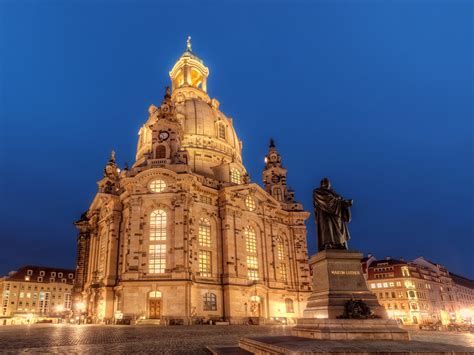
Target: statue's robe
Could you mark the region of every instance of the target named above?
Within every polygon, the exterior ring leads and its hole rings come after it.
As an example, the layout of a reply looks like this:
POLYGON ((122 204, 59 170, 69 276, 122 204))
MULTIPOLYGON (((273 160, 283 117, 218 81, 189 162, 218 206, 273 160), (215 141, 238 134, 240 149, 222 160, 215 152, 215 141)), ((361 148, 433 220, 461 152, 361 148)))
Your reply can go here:
POLYGON ((315 209, 315 216, 317 228, 318 242, 318 250, 323 250, 327 248, 347 248, 347 242, 350 238, 349 232, 347 227, 347 223, 350 222, 351 216, 350 209, 347 201, 344 200, 331 189, 321 188, 322 187, 313 190, 313 202, 315 209))

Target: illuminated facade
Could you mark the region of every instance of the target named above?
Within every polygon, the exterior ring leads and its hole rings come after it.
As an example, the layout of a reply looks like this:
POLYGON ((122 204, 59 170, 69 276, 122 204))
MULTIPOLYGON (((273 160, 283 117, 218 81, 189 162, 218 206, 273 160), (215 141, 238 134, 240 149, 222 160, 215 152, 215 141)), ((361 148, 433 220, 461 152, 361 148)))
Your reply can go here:
POLYGON ((84 303, 85 311, 92 322, 116 321, 123 318, 135 321, 188 324, 203 319, 222 319, 235 323, 247 322, 251 319, 260 321, 274 317, 293 319, 301 316, 310 290, 310 278, 307 254, 305 221, 309 216, 286 185, 286 171, 281 164, 281 157, 272 141, 265 159, 264 188, 251 182, 242 160, 242 144, 233 128, 233 120, 219 111, 219 102, 207 94, 208 69, 192 50, 189 41, 188 46, 170 72, 172 90, 167 89, 161 106, 150 105, 147 122, 140 128, 135 162, 130 169, 118 170, 114 152, 104 170, 104 178, 98 182, 99 190, 88 210, 75 225, 79 228, 77 266, 76 301, 84 303))
POLYGON ((394 259, 376 260, 370 256, 362 261, 369 289, 376 294, 379 301, 386 309, 389 316, 406 324, 412 324, 435 323, 440 322, 444 325, 451 323, 471 322, 474 311, 474 281, 449 273, 447 269, 440 265, 431 262, 421 257, 409 262, 394 259))
POLYGON ((73 270, 51 268, 47 267, 29 266, 25 266, 16 271, 12 272, 7 276, 0 279, 0 299, 1 303, 0 316, 0 325, 21 324, 30 324, 42 319, 53 319, 56 321, 60 319, 68 318, 72 309, 72 292, 75 275, 73 270))

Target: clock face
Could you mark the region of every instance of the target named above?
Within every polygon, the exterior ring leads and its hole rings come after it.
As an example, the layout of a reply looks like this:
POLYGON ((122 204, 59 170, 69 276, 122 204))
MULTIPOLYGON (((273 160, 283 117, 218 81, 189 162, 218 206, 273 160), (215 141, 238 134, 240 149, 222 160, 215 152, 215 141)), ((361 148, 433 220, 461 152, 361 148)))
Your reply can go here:
POLYGON ((276 175, 273 175, 272 178, 272 182, 274 183, 278 183, 280 181, 280 177, 276 175))
POLYGON ((169 135, 169 133, 165 131, 163 131, 159 133, 159 136, 160 140, 164 141, 164 140, 168 139, 169 135))
POLYGON ((277 156, 275 154, 271 154, 270 156, 270 160, 272 161, 276 161, 277 160, 277 156))

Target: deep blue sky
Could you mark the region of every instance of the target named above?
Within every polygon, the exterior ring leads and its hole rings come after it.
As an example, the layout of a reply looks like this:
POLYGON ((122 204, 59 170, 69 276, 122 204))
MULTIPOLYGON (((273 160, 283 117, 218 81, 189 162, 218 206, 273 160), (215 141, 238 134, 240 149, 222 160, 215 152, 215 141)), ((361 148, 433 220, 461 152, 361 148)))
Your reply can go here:
MULTIPOLYGON (((311 191, 327 175, 339 193, 354 200, 351 247, 383 257, 387 256, 413 258, 421 255, 447 266, 452 271, 474 278, 473 247, 473 7, 471 1, 339 1, 255 2, 251 1, 184 3, 170 5, 172 1, 40 1, 4 0, 0 2, 0 140, 0 239, 0 275, 27 263, 74 267, 76 230, 71 223, 89 206, 111 149, 116 149, 118 162, 133 162, 138 130, 146 119, 149 105, 160 103, 171 67, 184 50, 187 35, 193 36, 193 48, 210 69, 209 93, 221 102, 221 110, 232 118, 244 148, 244 162, 254 181, 260 182, 269 137, 274 137, 288 171, 288 181, 307 210, 312 210, 311 191)), ((314 218, 308 220, 310 253, 315 252, 314 218)))

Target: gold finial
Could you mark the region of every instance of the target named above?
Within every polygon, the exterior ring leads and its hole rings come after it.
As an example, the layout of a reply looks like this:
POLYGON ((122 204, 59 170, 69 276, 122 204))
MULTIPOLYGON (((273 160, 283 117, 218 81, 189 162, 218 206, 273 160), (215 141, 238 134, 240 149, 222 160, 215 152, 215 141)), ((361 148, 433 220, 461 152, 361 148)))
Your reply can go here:
POLYGON ((191 52, 192 50, 191 40, 191 36, 188 36, 187 41, 187 50, 191 52))
POLYGON ((115 151, 113 150, 111 151, 110 162, 115 162, 115 151))

